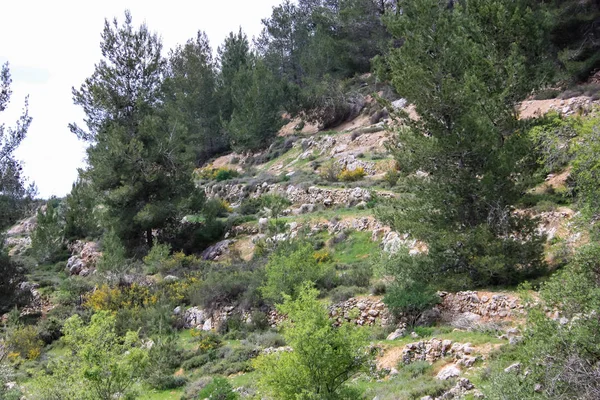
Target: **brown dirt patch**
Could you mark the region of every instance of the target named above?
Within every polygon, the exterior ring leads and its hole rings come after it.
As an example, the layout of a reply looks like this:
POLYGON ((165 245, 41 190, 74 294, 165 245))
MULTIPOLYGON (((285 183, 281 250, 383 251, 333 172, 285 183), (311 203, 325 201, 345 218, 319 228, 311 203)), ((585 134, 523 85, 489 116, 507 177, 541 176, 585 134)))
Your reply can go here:
POLYGON ((295 118, 281 128, 277 136, 288 136, 296 134, 302 134, 306 135, 315 134, 319 132, 319 128, 317 124, 313 124, 311 123, 305 122, 304 126, 302 130, 298 131, 294 129, 296 126, 302 122, 300 118, 295 118))
POLYGON ((384 354, 376 360, 377 369, 381 369, 388 368, 386 369, 396 368, 398 364, 402 358, 402 354, 404 346, 399 347, 395 347, 389 348, 384 349, 384 354))

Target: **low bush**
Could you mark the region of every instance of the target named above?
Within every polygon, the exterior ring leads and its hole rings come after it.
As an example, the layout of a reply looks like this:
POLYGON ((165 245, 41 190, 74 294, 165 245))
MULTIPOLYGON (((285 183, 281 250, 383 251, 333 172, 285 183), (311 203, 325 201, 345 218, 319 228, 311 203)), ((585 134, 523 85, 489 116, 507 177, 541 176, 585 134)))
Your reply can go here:
POLYGON ((329 292, 332 302, 337 303, 343 302, 351 298, 364 291, 364 289, 356 286, 338 286, 329 292))
POLYGON ((200 399, 199 394, 206 386, 212 382, 212 377, 201 377, 193 382, 189 383, 186 388, 183 398, 187 400, 195 400, 200 399))
POLYGON ((249 197, 244 199, 241 203, 238 211, 243 215, 250 215, 257 214, 262 208, 262 202, 260 198, 251 198, 249 197))
POLYGON ((337 179, 343 182, 354 182, 360 180, 366 176, 366 173, 363 167, 358 167, 352 170, 345 169, 345 168, 338 174, 337 179))
POLYGON ((432 366, 426 361, 417 361, 407 364, 400 362, 399 366, 403 372, 407 373, 412 378, 416 378, 427 373, 432 370, 432 366))
POLYGON ((267 348, 271 347, 275 348, 284 346, 286 345, 285 338, 280 334, 276 332, 270 331, 258 333, 253 333, 248 336, 245 342, 258 347, 263 348, 267 348))
POLYGON ((239 395, 233 391, 232 387, 226 379, 221 377, 216 377, 198 393, 198 399, 225 400, 237 400, 239 397, 239 395))
POLYGON ((341 272, 339 278, 339 284, 346 286, 356 286, 366 288, 369 286, 370 280, 373 275, 373 269, 371 263, 367 262, 360 262, 349 265, 348 269, 341 272))
POLYGON ((7 335, 7 342, 10 353, 13 358, 17 357, 32 360, 38 359, 41 354, 44 343, 40 338, 36 327, 29 325, 24 326, 18 326, 11 329, 7 335))
POLYGON ((206 167, 195 171, 197 178, 207 180, 211 180, 222 181, 232 179, 239 176, 239 173, 235 170, 230 169, 226 168, 218 168, 206 167))
POLYGON ((435 290, 426 284, 417 282, 410 282, 401 284, 397 283, 391 286, 387 291, 384 300, 389 309, 396 318, 402 317, 406 318, 409 326, 414 327, 423 312, 431 308, 439 302, 439 298, 435 290))
POLYGON ((390 186, 388 187, 392 187, 396 186, 400 176, 399 172, 395 170, 390 170, 385 173, 383 180, 390 186))

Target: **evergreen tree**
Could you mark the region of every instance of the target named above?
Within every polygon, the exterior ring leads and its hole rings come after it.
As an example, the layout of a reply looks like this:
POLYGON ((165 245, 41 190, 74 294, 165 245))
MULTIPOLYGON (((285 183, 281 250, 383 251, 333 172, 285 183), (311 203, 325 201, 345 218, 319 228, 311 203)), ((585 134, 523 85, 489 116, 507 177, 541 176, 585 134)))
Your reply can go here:
POLYGON ((546 77, 547 18, 536 3, 525 0, 510 2, 499 0, 472 0, 448 3, 435 0, 417 0, 402 4, 402 13, 388 17, 388 26, 394 37, 405 42, 401 47, 392 49, 387 59, 393 83, 398 92, 415 106, 420 119, 407 122, 408 128, 401 130, 392 148, 400 165, 406 191, 392 208, 380 211, 380 216, 400 232, 409 232, 429 245, 428 255, 416 258, 423 262, 422 268, 415 268, 426 279, 443 276, 452 281, 446 284, 461 287, 476 284, 512 283, 541 267, 541 241, 525 218, 519 218, 513 212, 513 206, 523 190, 531 145, 519 127, 514 106, 546 77))
POLYGON ((165 62, 161 55, 162 43, 157 35, 150 32, 146 25, 142 25, 137 29, 133 26, 131 14, 126 10, 124 23, 120 25, 116 19, 111 23, 105 21, 101 44, 103 59, 97 64, 91 77, 87 78, 79 90, 73 89, 74 103, 83 107, 86 117, 87 131, 72 123, 69 127, 79 138, 88 141, 90 145, 87 150, 89 167, 83 174, 83 178, 89 180, 99 195, 105 208, 105 223, 114 230, 131 252, 145 241, 147 246, 153 246, 153 230, 163 230, 173 227, 188 210, 191 204, 190 195, 193 191, 192 173, 195 145, 186 141, 189 137, 182 122, 168 119, 161 107, 164 103, 162 90, 165 62))
MULTIPOLYGON (((14 157, 14 152, 25 137, 32 120, 28 111, 28 98, 26 98, 22 113, 14 127, 7 127, 4 123, 0 124, 0 229, 10 226, 23 216, 29 202, 35 193, 34 187, 26 188, 22 172, 22 166, 14 157)), ((11 86, 12 81, 8 62, 0 68, 0 112, 5 111, 10 101, 12 93, 11 86)))
POLYGON ((238 151, 266 148, 282 126, 281 95, 278 82, 273 75, 256 55, 248 67, 240 70, 235 76, 232 84, 233 114, 227 127, 230 136, 232 149, 238 151))
POLYGON ((222 45, 217 49, 220 72, 220 111, 222 120, 229 122, 233 113, 233 99, 232 88, 235 77, 239 71, 248 67, 251 61, 250 45, 247 37, 240 28, 239 32, 235 35, 232 31, 222 45))
POLYGON ((184 127, 187 134, 189 144, 196 146, 196 163, 201 164, 217 152, 223 150, 227 145, 226 138, 221 134, 221 127, 219 115, 219 105, 217 89, 217 75, 216 64, 212 57, 212 50, 205 32, 198 32, 196 38, 188 40, 185 45, 176 47, 170 54, 168 65, 168 77, 165 82, 166 101, 170 120, 172 124, 180 124, 184 127))

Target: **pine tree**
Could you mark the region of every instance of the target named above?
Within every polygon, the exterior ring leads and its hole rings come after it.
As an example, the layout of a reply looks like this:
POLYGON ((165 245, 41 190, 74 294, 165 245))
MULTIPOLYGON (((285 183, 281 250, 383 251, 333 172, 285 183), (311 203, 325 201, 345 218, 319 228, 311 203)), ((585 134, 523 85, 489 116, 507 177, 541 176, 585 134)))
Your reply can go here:
MULTIPOLYGON (((0 229, 5 228, 15 223, 24 213, 27 208, 28 200, 36 193, 33 187, 26 188, 20 162, 14 158, 14 152, 24 139, 26 135, 32 120, 28 111, 28 98, 26 98, 22 113, 14 127, 8 127, 4 124, 0 124, 0 229)), ((12 93, 11 86, 12 81, 8 62, 0 68, 0 112, 5 111, 10 101, 12 93)))
POLYGON ((460 287, 475 284, 513 283, 541 266, 541 244, 531 225, 513 213, 513 207, 523 189, 531 144, 519 128, 515 107, 546 75, 547 19, 536 3, 527 1, 475 0, 448 3, 435 0, 417 0, 402 4, 402 13, 388 17, 388 27, 396 39, 404 41, 402 46, 391 50, 387 59, 393 83, 398 92, 416 106, 419 121, 408 121, 408 128, 401 130, 392 148, 401 168, 405 193, 393 207, 379 214, 397 230, 410 233, 429 244, 429 254, 420 258, 422 279, 444 276, 460 287))
POLYGON ((153 242, 153 231, 169 229, 178 223, 186 211, 193 188, 192 173, 195 147, 193 143, 187 143, 187 132, 182 122, 168 119, 162 107, 164 100, 162 86, 166 63, 161 55, 162 43, 157 35, 150 32, 146 25, 142 25, 137 29, 133 26, 131 14, 126 10, 124 23, 120 25, 116 19, 111 23, 106 19, 102 36, 101 47, 103 58, 96 66, 91 77, 87 78, 79 90, 73 89, 74 103, 83 107, 86 117, 87 131, 72 123, 69 127, 78 137, 91 143, 87 150, 89 168, 83 172, 83 178, 89 180, 100 197, 105 210, 104 215, 107 228, 113 229, 131 252, 144 243, 151 248, 153 242))
POLYGON ((201 164, 217 152, 224 150, 227 146, 227 140, 221 133, 221 123, 219 115, 218 82, 216 66, 208 39, 204 32, 198 32, 196 38, 188 40, 184 45, 176 47, 169 56, 167 78, 165 82, 166 106, 171 123, 181 125, 185 128, 188 143, 196 147, 196 163, 201 164))

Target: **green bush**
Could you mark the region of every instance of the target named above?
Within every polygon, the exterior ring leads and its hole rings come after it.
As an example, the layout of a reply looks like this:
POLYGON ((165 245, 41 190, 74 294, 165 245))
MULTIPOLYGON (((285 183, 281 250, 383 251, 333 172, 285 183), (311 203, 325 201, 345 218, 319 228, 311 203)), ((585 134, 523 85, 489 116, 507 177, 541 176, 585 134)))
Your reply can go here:
POLYGON ((282 335, 276 332, 268 331, 267 332, 257 333, 253 333, 247 336, 246 342, 259 347, 264 348, 275 347, 273 348, 281 347, 286 345, 285 339, 282 335))
POLYGON ((329 291, 329 296, 331 297, 331 301, 335 303, 343 302, 351 298, 364 291, 364 289, 356 286, 339 286, 329 291))
POLYGON ((173 375, 176 369, 180 366, 183 359, 183 349, 179 346, 176 335, 175 336, 161 337, 157 338, 148 353, 148 363, 146 381, 153 389, 164 390, 180 387, 185 385, 187 381, 184 377, 177 377, 173 375))
POLYGON ((406 372, 413 379, 425 374, 432 370, 432 366, 426 361, 416 361, 408 364, 400 363, 399 368, 401 368, 402 372, 406 372))
POLYGON ((407 283, 394 283, 387 291, 383 300, 389 309, 396 318, 405 317, 409 326, 414 327, 421 316, 423 312, 431 308, 439 302, 439 297, 434 289, 426 284, 419 282, 411 282, 407 283))
POLYGON ((249 198, 251 197, 243 199, 241 203, 239 208, 239 212, 243 215, 253 215, 258 213, 262 208, 262 200, 259 198, 249 198))
POLYGON ((313 246, 308 243, 298 243, 296 248, 289 252, 287 248, 283 248, 279 249, 271 255, 265 268, 266 276, 266 282, 261 288, 261 292, 264 298, 275 303, 280 302, 283 298, 283 294, 295 297, 297 293, 297 288, 304 282, 316 282, 325 277, 332 269, 330 265, 325 263, 320 263, 315 259, 313 246))
POLYGON ((217 377, 199 392, 198 399, 223 400, 235 400, 239 398, 238 394, 234 392, 232 387, 226 379, 221 377, 217 377))

